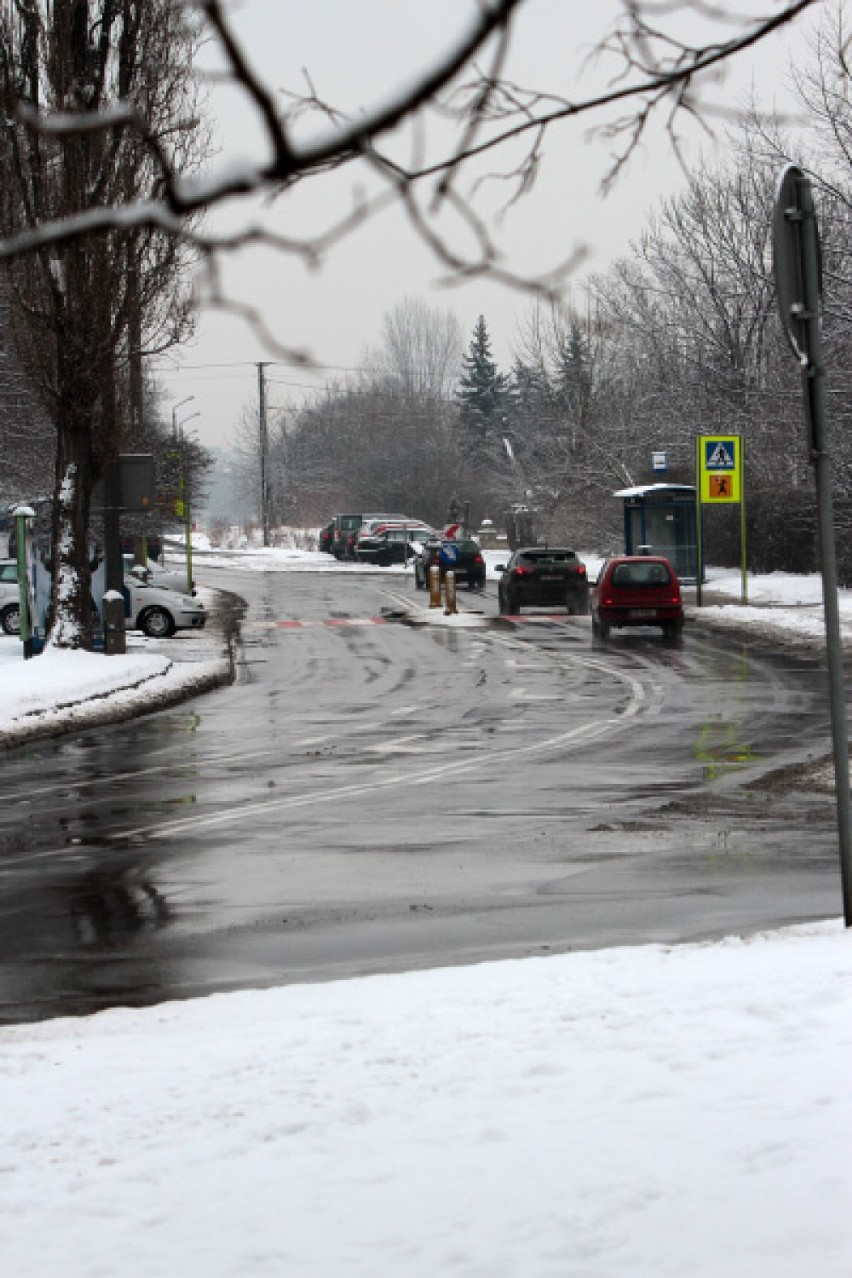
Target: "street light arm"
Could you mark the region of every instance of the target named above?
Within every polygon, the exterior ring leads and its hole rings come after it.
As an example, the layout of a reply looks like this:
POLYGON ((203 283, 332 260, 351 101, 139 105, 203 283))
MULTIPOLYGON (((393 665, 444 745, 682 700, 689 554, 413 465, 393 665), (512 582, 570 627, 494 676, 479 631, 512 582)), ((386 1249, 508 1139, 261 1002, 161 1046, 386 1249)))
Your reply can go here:
POLYGON ((177 410, 184 405, 195 399, 195 395, 191 394, 175 404, 172 408, 172 433, 175 437, 177 433, 177 423, 176 418, 177 410))

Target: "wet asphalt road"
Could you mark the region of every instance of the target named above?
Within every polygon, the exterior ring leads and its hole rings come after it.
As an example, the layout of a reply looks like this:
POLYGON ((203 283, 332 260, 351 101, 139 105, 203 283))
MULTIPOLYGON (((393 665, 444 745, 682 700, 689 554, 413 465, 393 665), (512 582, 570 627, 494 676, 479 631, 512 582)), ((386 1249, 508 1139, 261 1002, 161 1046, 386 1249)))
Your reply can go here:
MULTIPOLYGON (((384 575, 236 574, 225 579, 199 568, 202 583, 237 590, 246 600, 236 684, 173 710, 10 753, 0 779, 0 1021, 7 1023, 233 989, 636 942, 689 940, 840 913, 834 807, 822 796, 749 787, 750 781, 771 767, 827 752, 830 738, 821 664, 688 632, 681 649, 666 648, 654 632, 621 636, 595 650, 586 618, 456 630, 379 621, 383 610, 427 603, 408 580, 384 575)), ((496 612, 496 599, 461 593, 462 607, 496 612)))

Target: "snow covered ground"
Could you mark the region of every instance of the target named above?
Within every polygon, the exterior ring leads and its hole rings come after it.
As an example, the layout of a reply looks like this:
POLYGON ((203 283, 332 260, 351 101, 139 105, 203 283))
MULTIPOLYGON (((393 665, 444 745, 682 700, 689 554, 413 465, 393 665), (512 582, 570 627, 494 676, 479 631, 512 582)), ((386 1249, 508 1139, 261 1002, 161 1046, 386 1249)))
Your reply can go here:
MULTIPOLYGON (((24 662, 19 639, 0 634, 0 748, 25 741, 31 736, 58 733, 69 728, 81 728, 138 714, 146 709, 163 706, 230 680, 230 661, 224 637, 215 624, 204 631, 180 631, 168 640, 150 640, 138 632, 128 632, 124 657, 51 648, 24 662)), ((209 608, 214 592, 200 589, 198 595, 209 608)))
POLYGON ((0 1030, 2 1271, 25 1278, 87 1278, 163 1274, 210 1278, 673 1278, 828 1278, 852 1272, 852 1090, 852 938, 835 923, 711 945, 631 948, 237 994, 0 1030))
MULTIPOLYGON (((130 1278, 177 1274, 197 1278, 623 1278, 824 1278, 852 1272, 852 1090, 852 937, 837 920, 748 939, 681 947, 648 946, 211 997, 192 1002, 0 1029, 0 1272, 25 1278, 130 1278)), ((50 652, 23 664, 16 640, 0 639, 0 728, 29 711, 66 714, 66 703, 119 696, 155 697, 171 659, 146 649, 121 658, 50 652)), ((814 619, 810 643, 820 634, 819 579, 750 578, 751 606, 736 623, 795 629, 798 617, 814 619)), ((239 562, 297 571, 304 559, 274 550, 239 562)), ((739 597, 739 576, 719 573, 711 588, 739 597)), ((844 593, 842 612, 852 638, 852 600, 844 593)), ((204 563, 198 573, 214 585, 213 564, 204 563)))

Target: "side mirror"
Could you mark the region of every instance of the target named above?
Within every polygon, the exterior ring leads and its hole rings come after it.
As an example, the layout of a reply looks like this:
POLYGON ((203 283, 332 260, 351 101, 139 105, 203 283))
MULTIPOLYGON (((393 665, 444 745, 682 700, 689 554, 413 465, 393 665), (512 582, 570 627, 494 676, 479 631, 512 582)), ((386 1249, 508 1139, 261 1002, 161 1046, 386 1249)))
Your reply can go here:
POLYGON ((506 565, 502 564, 497 564, 494 569, 495 572, 503 573, 507 571, 506 565))

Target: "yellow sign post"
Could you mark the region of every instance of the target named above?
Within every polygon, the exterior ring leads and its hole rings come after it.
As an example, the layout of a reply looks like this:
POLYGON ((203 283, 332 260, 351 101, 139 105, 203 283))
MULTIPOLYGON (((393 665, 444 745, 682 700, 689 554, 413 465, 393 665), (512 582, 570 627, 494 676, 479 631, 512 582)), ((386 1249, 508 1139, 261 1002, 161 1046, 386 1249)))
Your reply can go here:
POLYGON ((742 437, 736 434, 727 435, 698 436, 696 442, 696 504, 698 560, 697 581, 697 601, 700 607, 703 572, 702 505, 740 504, 742 604, 747 604, 746 540, 742 437))

